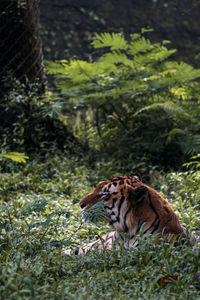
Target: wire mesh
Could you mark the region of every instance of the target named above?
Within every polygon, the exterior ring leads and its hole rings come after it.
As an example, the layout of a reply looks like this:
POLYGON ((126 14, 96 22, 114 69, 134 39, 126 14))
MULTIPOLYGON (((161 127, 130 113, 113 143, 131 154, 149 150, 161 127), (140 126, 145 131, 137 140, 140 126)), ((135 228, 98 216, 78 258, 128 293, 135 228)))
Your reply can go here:
POLYGON ((19 81, 23 82, 40 83, 44 81, 44 74, 42 50, 41 43, 40 34, 39 11, 39 0, 1 0, 0 3, 0 81, 8 75, 18 79, 19 81))

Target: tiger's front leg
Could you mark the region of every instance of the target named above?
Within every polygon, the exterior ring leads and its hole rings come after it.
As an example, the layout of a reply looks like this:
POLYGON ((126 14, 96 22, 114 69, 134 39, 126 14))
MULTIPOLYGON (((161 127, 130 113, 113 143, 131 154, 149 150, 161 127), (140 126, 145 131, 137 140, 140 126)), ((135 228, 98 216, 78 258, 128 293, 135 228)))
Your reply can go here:
POLYGON ((92 242, 84 245, 79 248, 78 248, 66 250, 63 252, 68 255, 84 255, 88 252, 95 249, 99 250, 99 251, 112 249, 114 242, 117 241, 120 246, 120 238, 119 234, 115 231, 109 233, 104 235, 102 238, 92 242))

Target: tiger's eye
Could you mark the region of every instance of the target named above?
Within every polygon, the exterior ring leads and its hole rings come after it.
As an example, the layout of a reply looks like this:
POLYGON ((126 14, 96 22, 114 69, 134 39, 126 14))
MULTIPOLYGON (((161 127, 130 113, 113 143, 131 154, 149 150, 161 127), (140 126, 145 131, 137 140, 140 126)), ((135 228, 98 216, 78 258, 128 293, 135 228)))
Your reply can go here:
POLYGON ((87 204, 82 204, 80 205, 81 209, 82 209, 87 206, 85 205, 87 204))
POLYGON ((100 193, 99 194, 100 198, 102 198, 108 195, 108 193, 106 192, 102 192, 100 193))

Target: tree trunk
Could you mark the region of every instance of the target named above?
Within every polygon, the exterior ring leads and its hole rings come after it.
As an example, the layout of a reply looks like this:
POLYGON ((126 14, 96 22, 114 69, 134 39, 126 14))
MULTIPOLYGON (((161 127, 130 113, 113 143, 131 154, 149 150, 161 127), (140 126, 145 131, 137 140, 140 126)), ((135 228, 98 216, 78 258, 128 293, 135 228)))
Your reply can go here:
POLYGON ((40 35, 39 10, 39 0, 1 0, 0 3, 0 78, 1 89, 5 83, 5 78, 11 77, 15 78, 24 84, 30 83, 38 85, 40 92, 44 87, 44 76, 43 59, 40 35))

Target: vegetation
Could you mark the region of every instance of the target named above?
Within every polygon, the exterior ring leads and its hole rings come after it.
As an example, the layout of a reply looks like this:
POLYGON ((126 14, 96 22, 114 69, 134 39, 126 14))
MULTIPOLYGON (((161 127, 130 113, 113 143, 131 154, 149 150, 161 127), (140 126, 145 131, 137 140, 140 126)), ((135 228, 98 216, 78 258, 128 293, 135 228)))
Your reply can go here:
POLYGON ((141 34, 133 34, 128 41, 120 34, 103 34, 96 37, 92 44, 99 54, 99 59, 94 61, 73 60, 49 63, 49 72, 56 75, 60 91, 56 93, 47 93, 43 98, 34 90, 37 86, 21 84, 17 79, 12 80, 12 87, 9 82, 9 76, 3 79, 7 90, 0 104, 1 127, 0 132, 0 294, 3 299, 143 299, 200 299, 200 249, 199 245, 200 223, 200 177, 199 94, 199 83, 200 71, 187 64, 169 60, 175 50, 168 50, 164 44, 153 44, 141 34), (98 238, 110 230, 108 224, 98 221, 98 214, 102 207, 98 207, 81 216, 79 201, 83 196, 90 192, 99 181, 121 175, 128 175, 136 171, 142 173, 143 181, 160 191, 170 202, 179 216, 180 221, 192 233, 196 235, 198 241, 192 246, 188 244, 175 247, 163 242, 155 247, 151 241, 151 235, 144 241, 139 236, 139 246, 135 249, 123 249, 98 252, 94 251, 84 256, 67 256, 65 250, 98 238), (168 276, 168 283, 162 280, 168 276), (187 158, 195 154, 191 161, 187 158), (85 221, 93 220, 93 224, 85 221))
POLYGON ((28 83, 25 85, 15 78, 9 76, 4 78, 4 82, 5 92, 4 97, 1 98, 0 109, 1 126, 0 127, 0 144, 2 149, 6 150, 6 152, 15 151, 29 153, 43 152, 46 149, 54 144, 56 148, 62 149, 65 147, 69 147, 69 144, 77 144, 74 137, 59 119, 59 106, 54 105, 54 101, 49 102, 48 95, 44 96, 38 96, 38 88, 40 91, 40 85, 28 83))
MULTIPOLYGON (((199 270, 200 254, 198 244, 176 248, 164 243, 153 248, 150 235, 147 241, 140 241, 140 246, 136 249, 125 249, 115 250, 99 253, 95 251, 88 254, 84 257, 75 256, 69 257, 64 254, 64 250, 97 238, 109 230, 108 226, 103 223, 91 224, 83 222, 78 202, 81 197, 91 191, 92 187, 106 174, 106 164, 101 166, 101 174, 97 168, 91 169, 88 165, 87 160, 75 155, 74 156, 57 152, 57 155, 48 154, 42 158, 37 157, 28 160, 26 164, 20 165, 6 159, 4 169, 8 168, 6 173, 1 173, 0 182, 0 196, 1 200, 0 211, 0 279, 1 285, 0 289, 1 297, 5 299, 89 299, 98 299, 102 297, 106 299, 155 299, 159 297, 163 299, 196 299, 200 296, 199 281, 194 275, 199 270), (178 276, 178 280, 170 280, 167 285, 159 285, 158 280, 166 275, 178 276)), ((179 213, 180 221, 186 225, 188 229, 198 232, 200 227, 199 186, 199 170, 194 169, 184 173, 173 173, 164 178, 156 173, 152 184, 168 197, 173 206, 179 213)), ((117 171, 113 176, 118 175, 117 171)))
MULTIPOLYGON (((190 155, 200 152, 200 137, 199 133, 200 125, 198 118, 199 114, 199 85, 200 69, 196 69, 185 63, 179 63, 168 59, 176 50, 169 50, 162 44, 152 43, 141 34, 132 34, 127 42, 122 34, 114 34, 104 33, 96 37, 92 44, 95 49, 104 50, 98 60, 92 61, 73 60, 56 62, 49 62, 48 67, 49 73, 54 74, 58 80, 58 87, 62 92, 59 103, 63 105, 64 119, 67 125, 82 142, 96 151, 104 152, 106 157, 112 157, 126 166, 126 171, 132 169, 134 160, 151 162, 155 165, 161 165, 167 168, 172 167, 179 167, 190 155)), ((147 31, 143 29, 143 34, 147 31)))
POLYGON ((15 84, 11 82, 12 77, 16 77, 25 85, 30 83, 38 85, 38 93, 43 91, 45 81, 44 74, 42 50, 40 38, 39 9, 39 2, 31 0, 2 0, 0 4, 0 25, 1 23, 0 37, 3 46, 0 49, 0 67, 1 71, 0 84, 0 97, 4 96, 8 84, 15 84), (10 76, 9 82, 4 83, 4 77, 10 76))

